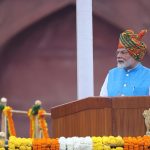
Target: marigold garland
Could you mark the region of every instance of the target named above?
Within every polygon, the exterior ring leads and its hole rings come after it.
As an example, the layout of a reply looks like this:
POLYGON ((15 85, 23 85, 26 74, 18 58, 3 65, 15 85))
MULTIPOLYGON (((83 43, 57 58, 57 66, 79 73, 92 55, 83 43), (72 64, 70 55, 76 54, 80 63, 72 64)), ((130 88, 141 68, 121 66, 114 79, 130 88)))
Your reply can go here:
POLYGON ((28 114, 28 116, 30 120, 30 127, 29 131, 30 129, 29 134, 30 138, 34 138, 34 133, 35 135, 34 131, 35 127, 35 117, 36 116, 32 115, 32 109, 29 109, 28 114))
POLYGON ((37 139, 32 139, 18 138, 11 136, 9 139, 9 144, 8 142, 9 150, 13 150, 17 149, 24 150, 26 149, 31 150, 60 150, 85 150, 124 150, 128 149, 126 150, 149 150, 150 142, 150 138, 149 136, 137 137, 123 137, 125 138, 119 137, 108 136, 98 137, 71 137, 69 138, 61 137, 58 139, 47 138, 37 139), (113 146, 112 144, 113 142, 113 146))
POLYGON ((124 150, 148 150, 150 146, 150 137, 148 136, 142 136, 144 137, 139 136, 137 137, 125 137, 123 138, 124 142, 124 150))
POLYGON ((4 141, 2 140, 0 140, 0 150, 5 150, 4 145, 4 141))
POLYGON ((110 136, 104 136, 102 137, 92 137, 93 146, 93 150, 110 150, 108 149, 115 150, 123 150, 123 147, 122 147, 124 143, 123 139, 121 138, 123 137, 117 136, 118 137, 110 136))
POLYGON ((8 129, 10 136, 16 136, 16 130, 15 132, 14 122, 12 118, 12 108, 8 106, 5 106, 4 110, 3 108, 3 113, 6 115, 8 123, 8 129))
POLYGON ((100 137, 92 137, 93 146, 93 150, 103 149, 103 147, 102 138, 100 137))
POLYGON ((57 137, 56 139, 46 138, 47 139, 44 138, 42 139, 34 139, 32 145, 33 150, 59 150, 60 147, 59 144, 57 137))
POLYGON ((92 150, 93 143, 92 142, 92 138, 88 136, 86 137, 74 137, 70 138, 72 137, 64 138, 66 137, 61 137, 59 138, 60 150, 92 150))
POLYGON ((41 103, 38 99, 35 104, 36 105, 31 106, 33 107, 29 109, 27 115, 28 113, 28 116, 30 120, 30 129, 29 134, 30 138, 34 138, 35 134, 35 123, 36 115, 38 115, 38 112, 41 107, 41 103))
POLYGON ((39 124, 42 130, 43 134, 43 138, 49 138, 48 130, 47 125, 45 118, 45 115, 46 111, 42 109, 41 108, 38 112, 38 114, 39 124))
POLYGON ((21 150, 32 150, 32 139, 30 138, 17 138, 13 136, 11 136, 10 138, 9 136, 9 140, 8 144, 9 150, 14 150, 16 149, 21 150))

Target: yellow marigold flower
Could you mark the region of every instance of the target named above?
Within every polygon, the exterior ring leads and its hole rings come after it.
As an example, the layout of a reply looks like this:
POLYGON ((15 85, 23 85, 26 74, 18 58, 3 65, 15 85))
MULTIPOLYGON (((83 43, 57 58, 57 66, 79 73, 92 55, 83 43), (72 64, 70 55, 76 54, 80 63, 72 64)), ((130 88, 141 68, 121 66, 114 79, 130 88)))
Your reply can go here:
POLYGON ((114 145, 116 144, 116 140, 114 136, 109 136, 108 139, 108 143, 114 145))
POLYGON ((116 145, 119 146, 123 146, 124 145, 124 141, 121 136, 117 136, 119 137, 116 137, 116 145))
POLYGON ((107 145, 109 142, 109 138, 107 136, 103 136, 102 138, 103 144, 107 145))
POLYGON ((107 145, 104 145, 103 149, 106 150, 111 150, 111 147, 107 145))
POLYGON ((123 147, 117 147, 116 150, 123 150, 123 147))

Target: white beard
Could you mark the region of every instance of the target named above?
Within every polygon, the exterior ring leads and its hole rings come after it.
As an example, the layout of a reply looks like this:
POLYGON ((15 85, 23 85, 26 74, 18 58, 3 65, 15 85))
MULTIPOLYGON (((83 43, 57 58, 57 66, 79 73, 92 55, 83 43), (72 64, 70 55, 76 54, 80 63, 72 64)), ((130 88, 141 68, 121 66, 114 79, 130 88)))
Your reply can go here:
POLYGON ((130 58, 129 60, 120 62, 117 62, 117 67, 120 68, 127 68, 132 64, 131 60, 132 61, 130 58))

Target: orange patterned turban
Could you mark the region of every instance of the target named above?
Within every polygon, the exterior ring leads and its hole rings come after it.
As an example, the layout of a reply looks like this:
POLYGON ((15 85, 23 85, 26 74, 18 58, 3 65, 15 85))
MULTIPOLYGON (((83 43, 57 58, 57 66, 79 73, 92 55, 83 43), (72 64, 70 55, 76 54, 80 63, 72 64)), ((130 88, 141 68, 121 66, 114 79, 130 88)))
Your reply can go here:
POLYGON ((147 49, 147 47, 145 43, 141 41, 142 37, 144 36, 147 31, 148 30, 141 30, 140 33, 136 34, 135 34, 133 30, 127 30, 122 33, 120 35, 119 41, 118 48, 126 48, 131 56, 136 60, 139 61, 141 61, 144 57, 146 53, 147 49))

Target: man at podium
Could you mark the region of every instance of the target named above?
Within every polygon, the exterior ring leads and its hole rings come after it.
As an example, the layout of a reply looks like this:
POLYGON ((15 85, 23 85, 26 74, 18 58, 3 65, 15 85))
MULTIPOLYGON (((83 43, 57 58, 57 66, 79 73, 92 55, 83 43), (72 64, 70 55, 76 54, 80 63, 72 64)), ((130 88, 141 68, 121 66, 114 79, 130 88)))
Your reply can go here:
POLYGON ((103 85, 100 92, 100 96, 146 96, 150 95, 150 69, 143 66, 141 62, 145 55, 147 51, 147 47, 145 43, 143 41, 142 43, 142 38, 148 30, 142 30, 137 34, 132 30, 127 30, 120 34, 118 48, 116 52, 117 62, 117 67, 110 70, 107 75, 106 77, 103 85))

